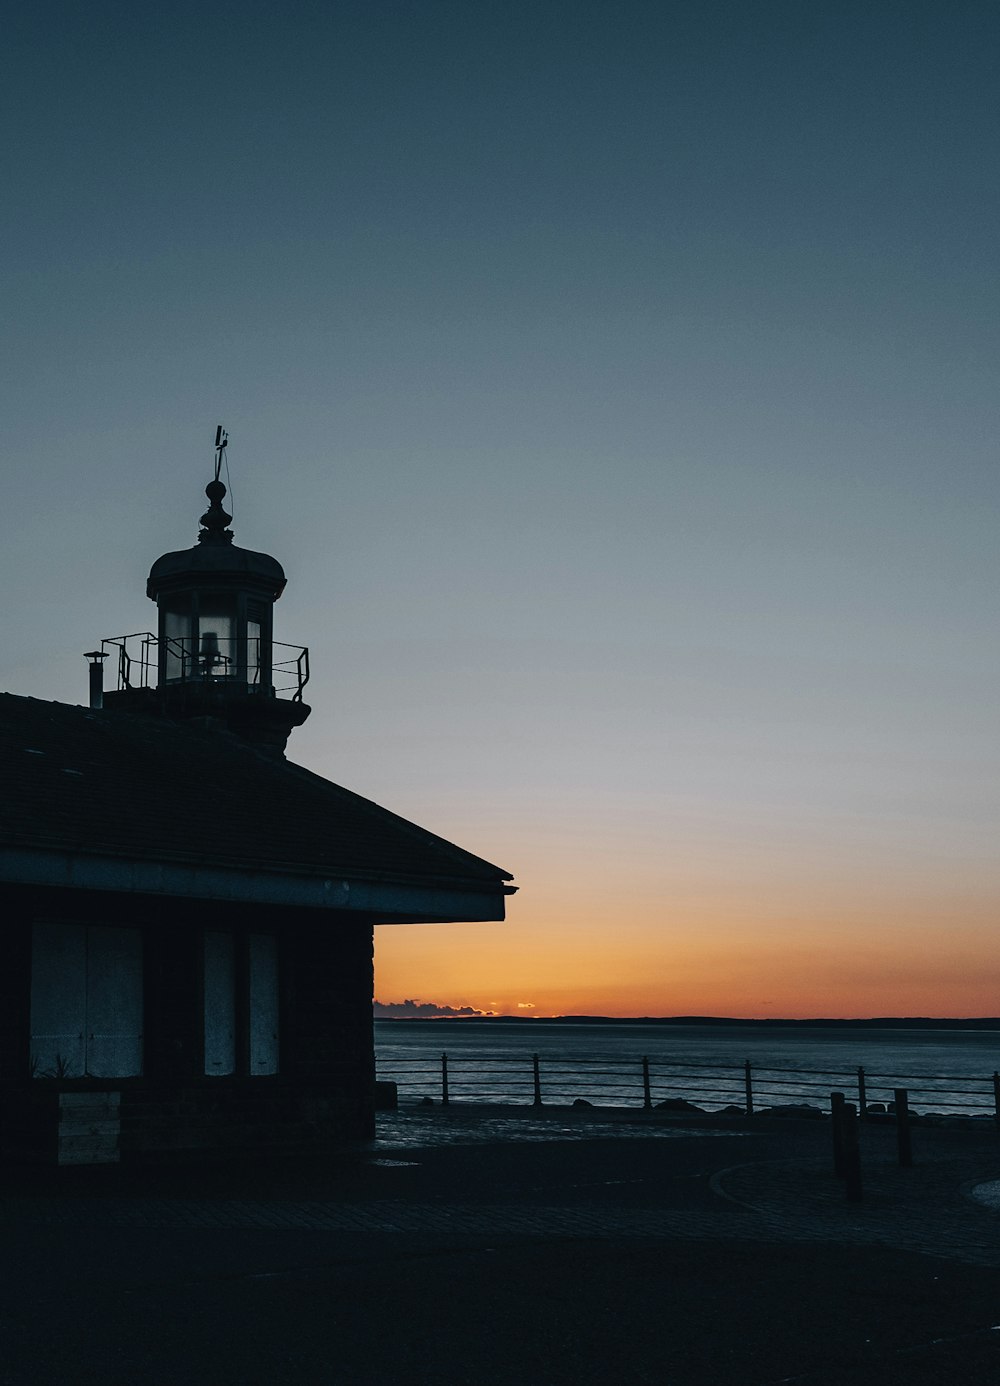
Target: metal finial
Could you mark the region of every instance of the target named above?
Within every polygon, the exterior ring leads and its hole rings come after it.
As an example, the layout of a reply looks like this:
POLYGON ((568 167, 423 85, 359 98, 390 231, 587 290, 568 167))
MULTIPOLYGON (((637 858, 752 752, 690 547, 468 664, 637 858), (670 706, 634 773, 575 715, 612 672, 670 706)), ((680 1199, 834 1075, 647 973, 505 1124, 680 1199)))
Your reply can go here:
POLYGON ((215 477, 204 489, 210 503, 208 510, 201 516, 200 523, 203 527, 200 531, 198 537, 200 543, 232 543, 233 537, 232 531, 227 528, 233 516, 224 510, 221 503, 227 493, 226 485, 219 480, 224 451, 228 443, 228 433, 219 425, 216 432, 215 449, 215 477))

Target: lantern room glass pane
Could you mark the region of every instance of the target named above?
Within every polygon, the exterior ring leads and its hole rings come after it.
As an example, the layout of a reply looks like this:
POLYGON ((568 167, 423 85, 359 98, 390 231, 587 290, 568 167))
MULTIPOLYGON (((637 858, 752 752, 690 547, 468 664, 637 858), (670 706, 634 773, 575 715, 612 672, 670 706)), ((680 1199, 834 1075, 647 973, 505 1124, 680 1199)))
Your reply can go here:
POLYGON ((199 616, 199 639, 196 664, 198 677, 214 680, 234 677, 237 669, 237 652, 235 646, 235 619, 233 613, 214 605, 211 596, 203 599, 202 609, 199 616))
POLYGON ((256 686, 260 681, 260 662, 261 624, 258 620, 248 619, 247 626, 247 654, 246 663, 248 684, 256 686))
POLYGON ((166 643, 165 662, 165 678, 169 681, 178 681, 192 676, 191 658, 193 645, 191 637, 191 617, 187 611, 173 611, 168 609, 164 613, 163 629, 166 643))

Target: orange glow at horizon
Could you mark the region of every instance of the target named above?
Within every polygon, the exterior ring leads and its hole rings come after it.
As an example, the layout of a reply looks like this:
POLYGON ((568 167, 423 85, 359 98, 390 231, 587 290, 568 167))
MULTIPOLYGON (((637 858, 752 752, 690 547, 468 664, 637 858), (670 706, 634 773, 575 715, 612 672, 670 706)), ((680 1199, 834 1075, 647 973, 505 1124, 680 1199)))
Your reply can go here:
POLYGON ((685 858, 652 880, 647 869, 628 876, 617 862, 614 876, 590 888, 566 883, 586 876, 581 870, 546 869, 524 849, 525 868, 505 922, 376 929, 376 997, 384 1003, 414 1000, 505 1015, 538 1016, 593 1013, 609 1016, 725 1015, 746 1018, 861 1018, 875 1016, 988 1016, 1000 1014, 1000 961, 995 954, 997 909, 987 886, 955 870, 932 877, 913 861, 902 871, 837 873, 836 863, 803 860, 778 872, 772 863, 739 863, 726 874, 685 858))
POLYGON ((485 926, 443 926, 435 935, 450 930, 452 939, 430 938, 431 926, 409 931, 421 937, 402 939, 403 929, 376 931, 376 998, 385 1003, 409 999, 506 1015, 538 1017, 572 1014, 619 1016, 725 1015, 746 1018, 861 1018, 877 1016, 982 1017, 1000 1013, 1000 962, 984 965, 985 941, 972 939, 964 949, 950 948, 945 959, 941 943, 912 947, 902 959, 889 957, 881 947, 866 950, 859 940, 852 960, 839 956, 833 948, 793 946, 774 937, 751 954, 679 940, 663 943, 659 957, 629 958, 595 941, 558 937, 527 962, 517 940, 507 937, 507 947, 478 942, 471 931, 485 926))

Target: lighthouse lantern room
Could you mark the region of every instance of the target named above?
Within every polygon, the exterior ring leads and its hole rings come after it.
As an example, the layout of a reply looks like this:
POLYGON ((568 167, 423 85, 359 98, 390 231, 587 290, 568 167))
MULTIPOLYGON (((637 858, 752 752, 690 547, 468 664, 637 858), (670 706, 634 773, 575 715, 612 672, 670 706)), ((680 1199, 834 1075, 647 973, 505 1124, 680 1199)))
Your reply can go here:
POLYGON ((158 605, 157 631, 106 639, 102 646, 118 655, 118 688, 105 696, 109 703, 141 704, 155 697, 159 710, 173 717, 214 717, 246 739, 281 752, 292 729, 306 720, 310 710, 301 698, 309 675, 308 648, 274 643, 273 607, 287 583, 281 564, 270 555, 241 548, 233 544, 232 517, 222 506, 228 492, 220 474, 229 435, 220 426, 216 433, 215 476, 205 489, 209 504, 201 518, 197 544, 191 549, 163 554, 151 567, 146 594, 158 605))

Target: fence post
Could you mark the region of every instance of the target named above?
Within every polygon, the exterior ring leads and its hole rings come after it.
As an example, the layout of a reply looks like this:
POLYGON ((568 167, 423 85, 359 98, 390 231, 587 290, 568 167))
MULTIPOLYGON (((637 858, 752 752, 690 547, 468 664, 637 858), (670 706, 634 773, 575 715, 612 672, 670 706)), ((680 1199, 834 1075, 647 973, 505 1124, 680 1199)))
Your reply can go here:
POLYGON ((745 1097, 746 1101, 746 1113, 748 1117, 754 1115, 754 1109, 751 1062, 748 1058, 744 1064, 745 1097))
POLYGON ((857 1071, 858 1093, 858 1115, 861 1120, 865 1120, 867 1116, 866 1079, 864 1067, 859 1066, 857 1071))
POLYGON ((446 1053, 442 1053, 441 1058, 442 1100, 442 1105, 448 1106, 449 1102, 448 1058, 446 1053))
POLYGON ((845 1177, 844 1136, 844 1116, 845 1094, 839 1091, 833 1091, 831 1095, 831 1113, 834 1173, 836 1177, 841 1178, 845 1177))
POLYGON ((910 1114, 908 1104, 908 1090, 895 1088, 894 1092, 897 1135, 898 1159, 899 1167, 908 1168, 912 1167, 912 1156, 910 1114))
POLYGON ((862 1202, 863 1196, 862 1175, 859 1138, 859 1122, 854 1104, 845 1102, 843 1128, 844 1166, 847 1201, 862 1202))
POLYGON ((644 1097, 643 1104, 644 1110, 650 1110, 652 1106, 651 1095, 650 1072, 648 1057, 642 1057, 643 1092, 644 1097))
POLYGON ((533 1104, 536 1108, 542 1106, 542 1102, 540 1078, 540 1063, 538 1054, 532 1055, 533 1071, 533 1104))
POLYGON ((995 1119, 998 1126, 1000 1126, 1000 1072, 995 1071, 993 1075, 993 1081, 995 1108, 995 1119))

